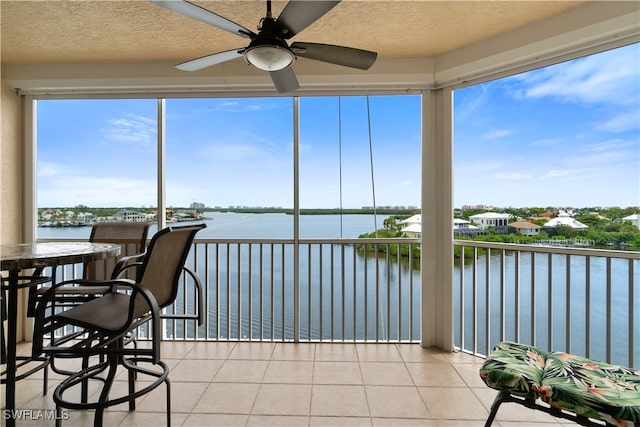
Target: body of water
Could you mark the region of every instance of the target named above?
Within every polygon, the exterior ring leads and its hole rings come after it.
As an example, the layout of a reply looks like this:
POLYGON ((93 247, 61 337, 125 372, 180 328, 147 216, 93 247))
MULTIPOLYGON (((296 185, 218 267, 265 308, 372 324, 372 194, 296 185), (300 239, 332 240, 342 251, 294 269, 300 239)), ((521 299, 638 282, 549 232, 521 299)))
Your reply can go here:
MULTIPOLYGON (((500 338, 500 277, 504 269, 505 285, 505 331, 508 339, 514 339, 516 318, 522 342, 535 342, 544 347, 549 340, 548 331, 553 331, 552 343, 553 349, 563 349, 568 326, 570 330, 571 352, 586 354, 586 327, 590 329, 589 353, 594 359, 604 360, 606 351, 606 259, 593 257, 589 265, 591 287, 587 288, 585 257, 572 256, 568 275, 565 255, 554 255, 550 266, 548 256, 538 256, 533 264, 529 256, 519 257, 519 279, 515 273, 515 256, 507 255, 502 266, 500 256, 492 255, 489 260, 479 256, 477 267, 477 289, 472 288, 474 269, 470 264, 454 266, 455 322, 456 345, 460 345, 460 327, 464 330, 465 348, 476 339, 479 353, 487 353, 486 337, 488 332, 492 344, 500 338), (491 309, 490 332, 486 328, 487 293, 491 309), (461 304, 464 308, 464 325, 459 322, 461 304), (491 280, 488 287, 486 281, 487 261, 491 280), (530 281, 532 267, 536 272, 535 284, 530 281), (461 298, 461 273, 464 277, 465 287, 461 298), (531 311, 532 295, 537 303, 531 311)), ((375 339, 379 329, 381 339, 386 339, 385 330, 397 331, 401 339, 419 340, 420 263, 398 266, 398 259, 358 252, 352 245, 326 244, 321 262, 317 248, 302 247, 300 261, 301 332, 310 339, 332 339, 331 334, 338 330, 339 339, 375 339), (353 270, 358 272, 355 277, 349 275, 353 270), (390 307, 385 313, 379 309, 390 307)), ((236 336, 293 337, 293 252, 289 244, 241 249, 234 244, 212 247, 209 257, 209 299, 220 297, 221 306, 207 306, 211 330, 221 330, 230 338, 236 336), (257 263, 261 256, 272 263, 263 268, 257 263), (254 307, 249 307, 248 300, 254 300, 254 307), (260 332, 259 325, 269 332, 260 332)), ((279 214, 208 213, 207 227, 198 234, 197 238, 234 239, 293 239, 293 215, 279 214)), ((630 273, 627 261, 614 260, 611 264, 612 358, 615 363, 628 364, 629 290, 626 284, 630 273)), ((375 222, 373 215, 302 215, 300 219, 300 238, 354 238, 380 227, 388 216, 379 215, 375 222)), ((38 238, 89 238, 90 227, 38 228, 38 238)), ((634 262, 633 304, 637 326, 640 322, 640 262, 634 262)), ((640 328, 635 328, 635 342, 640 344, 640 328)), ((635 350, 636 359, 640 359, 640 350, 635 350)), ((156 233, 155 224, 149 233, 156 233)))
MULTIPOLYGON (((255 214, 206 212, 206 218, 203 222, 207 224, 207 228, 198 233, 197 238, 274 238, 279 239, 293 238, 293 215, 279 214, 255 214)), ((300 238, 356 238, 362 234, 373 232, 377 228, 382 228, 384 221, 390 215, 379 215, 367 214, 357 215, 300 215, 300 238)), ((85 227, 37 227, 37 238, 89 238, 91 227, 85 227)), ((157 224, 152 224, 149 235, 153 235, 157 229, 157 224)))

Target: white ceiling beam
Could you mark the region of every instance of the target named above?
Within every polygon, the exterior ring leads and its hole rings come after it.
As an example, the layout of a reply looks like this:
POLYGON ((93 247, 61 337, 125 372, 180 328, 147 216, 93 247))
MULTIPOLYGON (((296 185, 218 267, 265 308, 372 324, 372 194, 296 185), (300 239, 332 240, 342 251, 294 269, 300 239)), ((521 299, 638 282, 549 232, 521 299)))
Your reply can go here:
MULTIPOLYGON (((276 94, 272 81, 268 73, 254 69, 241 60, 236 60, 196 72, 187 72, 175 69, 171 63, 83 64, 3 64, 2 75, 6 84, 24 94, 40 96, 84 95, 93 94, 166 94, 191 94, 195 96, 217 92, 225 94, 276 94)), ((412 90, 418 91, 430 87, 433 81, 433 60, 429 58, 381 58, 367 72, 305 59, 298 60, 293 66, 302 87, 295 94, 335 91, 376 92, 412 90)))
POLYGON ((598 1, 562 13, 547 19, 439 56, 435 60, 435 87, 446 87, 478 82, 498 78, 565 61, 640 41, 640 2, 632 1, 598 1))
MULTIPOLYGON (((547 19, 433 58, 380 58, 367 72, 305 59, 299 60, 293 65, 301 86, 296 95, 367 93, 395 93, 445 87, 455 87, 501 77, 640 41, 640 2, 632 1, 604 2, 600 1, 587 4, 547 19)), ((256 70, 239 59, 193 73, 176 70, 171 63, 4 64, 2 68, 2 77, 5 84, 21 93, 40 97, 107 96, 210 96, 217 94, 224 96, 236 96, 277 95, 267 73, 256 70)))

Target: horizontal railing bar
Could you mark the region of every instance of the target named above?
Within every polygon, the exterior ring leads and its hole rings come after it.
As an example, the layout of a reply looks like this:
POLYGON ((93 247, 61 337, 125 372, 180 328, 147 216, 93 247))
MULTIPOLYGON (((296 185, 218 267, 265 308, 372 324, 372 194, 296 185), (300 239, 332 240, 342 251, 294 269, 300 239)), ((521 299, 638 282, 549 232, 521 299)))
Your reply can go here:
MULTIPOLYGON (((575 248, 507 243, 464 240, 453 239, 453 246, 471 247, 495 249, 511 251, 579 255, 584 256, 589 255, 597 257, 603 257, 640 260, 640 252, 619 250, 583 248, 575 248)), ((309 239, 302 238, 298 240, 300 245, 319 244, 345 244, 349 245, 358 244, 420 244, 422 239, 414 238, 360 238, 338 239, 317 238, 309 239)), ((294 239, 276 239, 262 238, 258 239, 244 238, 196 238, 193 244, 219 244, 223 243, 242 244, 294 244, 294 239)), ((85 241, 88 239, 74 238, 39 238, 37 242, 66 241, 85 241)))
POLYGON ((453 240, 454 246, 472 247, 492 249, 499 249, 509 251, 562 254, 585 256, 589 255, 597 257, 628 259, 640 260, 640 252, 603 249, 579 248, 558 247, 552 246, 528 245, 507 243, 485 242, 481 241, 453 240))

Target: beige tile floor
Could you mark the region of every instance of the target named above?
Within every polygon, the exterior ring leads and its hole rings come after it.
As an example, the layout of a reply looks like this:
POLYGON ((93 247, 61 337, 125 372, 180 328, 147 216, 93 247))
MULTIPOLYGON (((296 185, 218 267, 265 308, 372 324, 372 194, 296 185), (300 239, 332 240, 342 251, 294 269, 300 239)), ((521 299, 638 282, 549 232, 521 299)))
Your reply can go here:
MULTIPOLYGON (((330 343, 304 344, 253 342, 164 342, 161 357, 170 366, 172 425, 179 426, 483 426, 496 393, 484 385, 477 374, 483 359, 460 353, 449 353, 412 344, 336 344, 330 343)), ((125 404, 110 408, 105 416, 105 426, 162 426, 166 424, 165 388, 161 386, 137 401, 137 410, 130 412, 125 404)), ((53 407, 51 395, 61 376, 50 375, 48 395, 42 396, 42 375, 38 374, 17 383, 17 407, 24 409, 48 409, 53 407)), ((562 425, 562 420, 512 404, 505 404, 500 410, 494 426, 505 427, 544 426, 549 427, 562 425)), ((70 411, 70 417, 63 426, 88 426, 93 424, 93 413, 86 411, 70 411)), ((18 422, 18 426, 46 426, 54 423, 38 419, 18 422)), ((126 382, 124 376, 116 378, 115 390, 126 390, 126 382)), ((22 344, 19 351, 29 352, 28 344, 22 344)))

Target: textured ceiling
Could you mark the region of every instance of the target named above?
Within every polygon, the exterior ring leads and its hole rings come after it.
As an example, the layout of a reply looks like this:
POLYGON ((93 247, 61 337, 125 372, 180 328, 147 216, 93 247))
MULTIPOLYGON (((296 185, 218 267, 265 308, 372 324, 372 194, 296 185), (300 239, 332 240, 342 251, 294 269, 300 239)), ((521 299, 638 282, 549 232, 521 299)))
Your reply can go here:
MULTIPOLYGON (((248 40, 141 0, 97 1, 69 1, 63 0, 29 1, 0 0, 1 26, 1 58, 3 63, 19 63, 148 62, 172 61, 176 63, 217 52, 245 46, 248 40)), ((379 57, 433 57, 568 10, 586 2, 580 1, 367 1, 345 0, 291 40, 342 45, 379 52, 379 57)), ((258 23, 265 13, 266 1, 193 1, 199 5, 255 31, 258 23)), ((273 1, 273 13, 276 17, 287 3, 283 1, 273 1)))

